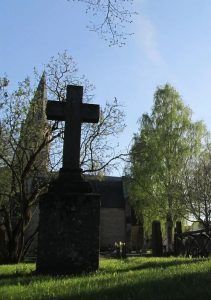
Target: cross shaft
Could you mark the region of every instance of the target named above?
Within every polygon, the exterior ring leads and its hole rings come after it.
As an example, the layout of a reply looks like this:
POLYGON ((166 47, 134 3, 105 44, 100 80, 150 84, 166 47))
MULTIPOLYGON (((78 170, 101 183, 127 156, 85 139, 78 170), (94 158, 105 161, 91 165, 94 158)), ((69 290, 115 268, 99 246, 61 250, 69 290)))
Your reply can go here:
POLYGON ((63 154, 63 169, 75 171, 80 169, 80 152, 81 130, 81 123, 86 122, 93 123, 97 123, 99 119, 99 105, 93 104, 86 104, 82 103, 83 93, 83 87, 81 86, 68 85, 67 88, 66 102, 52 101, 48 101, 46 111, 48 121, 49 120, 65 121, 64 139, 63 154))

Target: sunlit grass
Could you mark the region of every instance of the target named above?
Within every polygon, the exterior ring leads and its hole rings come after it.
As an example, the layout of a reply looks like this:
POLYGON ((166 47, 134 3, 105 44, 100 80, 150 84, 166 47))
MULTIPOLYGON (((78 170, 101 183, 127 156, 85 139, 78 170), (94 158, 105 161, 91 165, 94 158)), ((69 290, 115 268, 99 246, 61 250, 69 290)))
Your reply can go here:
POLYGON ((183 300, 192 299, 211 299, 211 260, 195 260, 184 258, 130 258, 125 260, 105 259, 101 260, 100 266, 100 270, 96 273, 83 276, 65 276, 61 277, 40 276, 36 276, 34 272, 35 268, 35 264, 25 264, 0 266, 0 299, 76 299, 81 300, 100 299, 107 299, 111 300, 116 299, 135 299, 154 300, 178 299, 183 300))

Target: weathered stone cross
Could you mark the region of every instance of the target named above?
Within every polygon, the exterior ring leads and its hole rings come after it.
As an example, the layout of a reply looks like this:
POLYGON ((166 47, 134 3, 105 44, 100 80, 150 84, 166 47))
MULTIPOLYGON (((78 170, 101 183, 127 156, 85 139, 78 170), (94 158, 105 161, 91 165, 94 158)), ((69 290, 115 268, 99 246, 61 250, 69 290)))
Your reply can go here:
POLYGON ((65 170, 76 171, 80 170, 80 151, 81 129, 81 123, 84 122, 93 123, 97 123, 99 119, 99 105, 93 104, 86 104, 82 103, 83 91, 83 87, 81 86, 67 85, 67 91, 66 102, 52 101, 48 101, 46 111, 47 119, 52 120, 65 121, 64 141, 63 152, 63 169, 65 170))

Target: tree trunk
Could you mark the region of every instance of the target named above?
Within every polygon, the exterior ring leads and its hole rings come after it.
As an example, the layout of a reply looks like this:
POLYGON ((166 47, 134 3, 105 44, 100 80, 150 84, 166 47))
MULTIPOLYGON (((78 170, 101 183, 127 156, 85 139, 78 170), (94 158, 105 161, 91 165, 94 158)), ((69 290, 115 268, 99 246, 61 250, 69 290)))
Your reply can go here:
POLYGON ((14 235, 13 235, 11 239, 9 239, 8 244, 8 263, 12 264, 20 262, 22 258, 22 254, 23 250, 24 242, 23 232, 21 230, 14 235))
POLYGON ((17 251, 18 252, 17 250, 18 246, 17 248, 17 243, 12 237, 12 239, 8 241, 8 263, 12 263, 10 264, 17 263, 18 261, 18 255, 17 251))

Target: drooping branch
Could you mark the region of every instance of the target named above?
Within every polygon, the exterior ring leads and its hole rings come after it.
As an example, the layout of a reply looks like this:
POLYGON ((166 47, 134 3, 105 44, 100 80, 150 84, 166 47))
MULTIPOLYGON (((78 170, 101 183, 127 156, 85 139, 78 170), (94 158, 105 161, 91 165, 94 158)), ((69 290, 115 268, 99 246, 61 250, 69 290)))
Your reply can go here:
POLYGON ((137 13, 133 10, 133 6, 134 0, 78 0, 78 2, 83 2, 86 6, 86 13, 91 14, 92 19, 87 27, 92 31, 96 32, 100 37, 109 42, 109 46, 114 46, 112 45, 124 46, 126 38, 132 34, 127 32, 127 25, 132 23, 134 17, 137 13))
POLYGON ((102 165, 98 168, 95 167, 95 164, 92 163, 92 168, 88 169, 84 169, 83 172, 84 173, 90 173, 95 172, 95 173, 100 171, 106 169, 107 166, 111 165, 111 164, 113 161, 118 162, 116 161, 121 160, 125 162, 128 161, 125 159, 129 157, 129 154, 125 153, 121 153, 123 154, 115 155, 117 156, 113 157, 107 161, 102 165))

